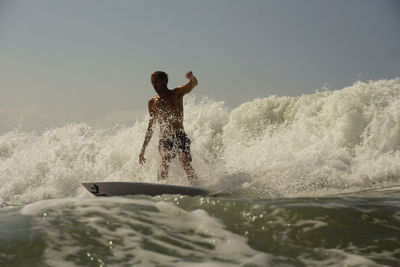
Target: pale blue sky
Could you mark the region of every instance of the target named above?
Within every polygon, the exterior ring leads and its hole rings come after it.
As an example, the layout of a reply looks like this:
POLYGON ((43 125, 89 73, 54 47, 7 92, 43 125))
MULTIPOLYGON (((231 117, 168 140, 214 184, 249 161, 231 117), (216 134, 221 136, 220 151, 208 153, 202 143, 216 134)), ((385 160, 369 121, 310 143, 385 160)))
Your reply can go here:
POLYGON ((325 85, 332 89, 340 89, 351 84, 358 79, 373 80, 400 76, 400 1, 392 0, 241 0, 144 0, 140 1, 104 0, 0 0, 0 107, 21 108, 31 105, 41 105, 45 110, 64 113, 75 112, 83 114, 82 119, 101 116, 117 111, 146 109, 147 99, 155 94, 148 79, 154 70, 165 70, 170 76, 170 88, 186 83, 184 72, 190 69, 197 75, 200 83, 194 92, 198 96, 206 96, 225 101, 231 108, 258 97, 266 97, 273 94, 294 96, 311 93, 325 85))

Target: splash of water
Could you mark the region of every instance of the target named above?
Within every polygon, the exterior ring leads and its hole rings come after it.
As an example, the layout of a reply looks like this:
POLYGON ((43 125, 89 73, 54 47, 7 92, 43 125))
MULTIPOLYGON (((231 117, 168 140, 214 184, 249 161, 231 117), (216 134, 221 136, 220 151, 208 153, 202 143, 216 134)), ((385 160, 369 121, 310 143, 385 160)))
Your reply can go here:
MULTIPOLYGON (((223 103, 205 98, 198 102, 193 96, 185 101, 185 128, 192 141, 193 164, 201 180, 202 185, 220 190, 233 189, 235 195, 260 198, 276 197, 315 196, 400 184, 400 78, 365 82, 358 82, 351 86, 337 91, 324 91, 298 97, 280 97, 272 96, 247 102, 232 110, 223 103)), ((51 198, 75 197, 87 194, 81 186, 84 181, 132 181, 155 182, 160 159, 157 148, 157 133, 153 138, 146 151, 147 163, 143 166, 138 165, 138 157, 146 129, 148 116, 129 125, 110 128, 91 126, 87 123, 73 123, 39 132, 15 130, 0 135, 0 201, 25 203, 51 198)), ((188 185, 187 180, 179 162, 175 159, 171 166, 168 183, 188 185)))

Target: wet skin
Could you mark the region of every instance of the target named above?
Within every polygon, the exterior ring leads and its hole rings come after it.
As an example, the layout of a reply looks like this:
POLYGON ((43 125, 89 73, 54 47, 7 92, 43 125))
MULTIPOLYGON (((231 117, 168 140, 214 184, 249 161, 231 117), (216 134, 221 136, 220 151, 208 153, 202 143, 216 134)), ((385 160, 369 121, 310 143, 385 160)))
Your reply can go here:
MULTIPOLYGON (((188 93, 198 84, 197 80, 193 75, 191 71, 190 71, 184 75, 190 81, 184 85, 171 90, 167 88, 167 80, 154 75, 151 76, 151 82, 155 91, 157 92, 157 95, 149 100, 148 105, 148 109, 150 114, 150 118, 143 146, 139 158, 139 163, 143 165, 146 161, 144 155, 146 147, 152 136, 154 123, 158 123, 160 130, 160 139, 167 138, 175 138, 177 132, 184 132, 183 121, 183 96, 188 93)), ((179 151, 179 158, 191 184, 198 179, 196 174, 191 164, 191 157, 190 152, 185 152, 179 151)), ((158 174, 158 180, 167 179, 169 163, 171 160, 171 154, 166 148, 160 149, 161 163, 158 174)))

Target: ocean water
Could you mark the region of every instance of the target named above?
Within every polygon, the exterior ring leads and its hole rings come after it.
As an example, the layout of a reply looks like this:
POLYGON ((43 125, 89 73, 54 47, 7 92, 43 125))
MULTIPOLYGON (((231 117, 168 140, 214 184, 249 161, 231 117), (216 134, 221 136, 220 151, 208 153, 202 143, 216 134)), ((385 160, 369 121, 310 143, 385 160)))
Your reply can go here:
MULTIPOLYGON (((118 123, 99 123, 83 122, 67 123, 51 122, 41 113, 34 119, 31 110, 27 111, 28 120, 0 110, 1 125, 0 134, 0 266, 289 266, 400 266, 400 79, 358 82, 349 87, 333 91, 325 90, 298 97, 269 97, 252 100, 233 109, 221 102, 205 98, 187 97, 185 101, 185 128, 192 141, 193 164, 200 178, 200 185, 216 193, 224 193, 224 197, 189 197, 176 195, 152 197, 143 196, 96 198, 82 187, 81 182, 104 181, 155 182, 160 158, 158 154, 156 133, 146 151, 147 163, 142 166, 137 162, 149 117, 132 115, 133 120, 126 123, 117 118, 118 123)), ((167 184, 190 185, 178 161, 172 161, 167 184)))

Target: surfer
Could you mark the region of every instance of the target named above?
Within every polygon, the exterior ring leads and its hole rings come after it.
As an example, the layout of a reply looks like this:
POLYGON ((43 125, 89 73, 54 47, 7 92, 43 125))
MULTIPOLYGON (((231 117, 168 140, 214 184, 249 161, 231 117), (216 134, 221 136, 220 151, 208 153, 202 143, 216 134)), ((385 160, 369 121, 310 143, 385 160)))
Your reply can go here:
POLYGON ((150 115, 148 126, 143 145, 139 157, 139 163, 143 165, 146 161, 144 156, 146 148, 153 134, 153 126, 156 121, 160 127, 160 136, 158 148, 161 156, 161 164, 158 173, 158 180, 167 179, 169 163, 177 154, 190 182, 193 183, 198 178, 191 164, 192 159, 190 151, 190 140, 184 131, 183 122, 183 96, 191 91, 198 83, 196 78, 191 71, 187 72, 184 76, 190 81, 184 85, 171 90, 167 88, 168 76, 165 72, 157 71, 151 75, 151 82, 157 95, 148 101, 148 108, 150 115))

